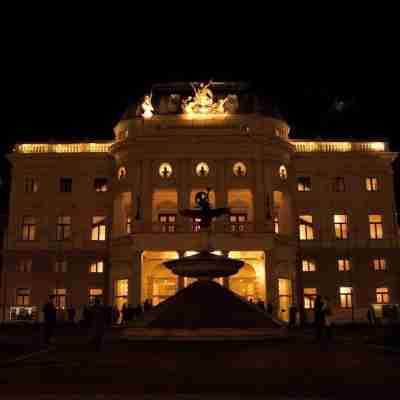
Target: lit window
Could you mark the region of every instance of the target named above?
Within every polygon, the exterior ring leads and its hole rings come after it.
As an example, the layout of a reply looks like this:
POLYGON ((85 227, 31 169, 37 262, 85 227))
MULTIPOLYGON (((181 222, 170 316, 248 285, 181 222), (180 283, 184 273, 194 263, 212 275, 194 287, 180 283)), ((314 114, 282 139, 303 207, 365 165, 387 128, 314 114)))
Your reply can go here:
POLYGON ((53 292, 53 293, 55 297, 55 305, 57 309, 59 309, 64 310, 66 307, 66 298, 67 290, 64 288, 55 288, 53 292))
POLYGON ((382 239, 383 237, 383 233, 382 216, 378 214, 370 214, 369 217, 369 221, 370 239, 382 239))
POLYGON ((30 296, 31 292, 30 289, 26 288, 18 288, 16 294, 16 302, 17 306, 26 306, 30 305, 30 296))
POLYGON ((70 239, 71 237, 71 217, 69 216, 58 216, 57 219, 57 240, 61 241, 70 239))
POLYGON ((279 169, 279 175, 280 179, 285 180, 286 180, 288 176, 286 167, 283 165, 281 165, 279 169))
POLYGON ((335 192, 345 192, 345 179, 342 177, 336 177, 334 180, 334 184, 333 188, 335 192))
POLYGON ((107 192, 108 190, 108 182, 107 178, 95 178, 94 183, 94 188, 96 192, 107 192))
POLYGON ((25 216, 23 217, 22 228, 22 240, 27 241, 31 241, 35 240, 36 232, 36 218, 31 216, 25 216))
POLYGON ((168 163, 162 163, 159 168, 159 173, 160 177, 166 179, 171 177, 172 175, 173 170, 171 165, 168 163))
POLYGON ((39 180, 36 178, 28 177, 26 178, 25 179, 25 192, 28 193, 35 193, 38 191, 39 187, 39 180))
POLYGON ((176 214, 159 214, 159 221, 161 225, 162 232, 167 232, 171 233, 175 232, 176 224, 176 214))
POLYGON ((72 178, 60 178, 60 192, 65 193, 71 193, 72 191, 72 178))
POLYGON ((378 179, 375 177, 367 177, 366 180, 366 190, 369 191, 378 191, 378 179))
POLYGON ((315 299, 317 295, 317 289, 315 288, 304 288, 304 308, 307 309, 314 309, 315 305, 315 299))
POLYGON ((316 264, 314 260, 307 259, 303 259, 302 262, 302 271, 305 272, 315 272, 316 270, 316 264))
POLYGON ((203 162, 199 163, 198 163, 196 167, 196 172, 197 176, 204 177, 209 175, 209 167, 207 163, 203 162))
POLYGON ((245 226, 247 219, 247 214, 243 214, 236 213, 238 214, 231 214, 229 215, 230 221, 231 231, 234 232, 244 232, 245 230, 245 226))
POLYGON ((351 269, 351 264, 349 259, 347 258, 338 258, 337 262, 338 270, 338 271, 343 272, 352 270, 351 269))
POLYGON ((297 190, 301 192, 310 191, 311 191, 311 178, 309 177, 298 177, 297 180, 297 190))
POLYGON ((117 174, 119 180, 121 180, 125 178, 127 174, 127 171, 125 167, 124 166, 120 166, 122 167, 119 167, 117 174))
POLYGON ((388 304, 390 299, 389 296, 389 289, 386 287, 381 287, 376 289, 376 295, 377 303, 384 304, 388 304))
POLYGON ((247 169, 244 163, 240 162, 238 162, 234 164, 233 168, 233 172, 235 176, 246 176, 247 172, 247 169))
POLYGON ((32 259, 24 259, 20 260, 17 266, 17 272, 27 273, 31 272, 32 268, 32 259))
POLYGON ((96 241, 105 241, 106 239, 106 227, 105 218, 107 217, 101 216, 93 216, 92 221, 91 240, 96 241))
POLYGON ((299 236, 300 240, 313 240, 314 238, 313 226, 312 223, 313 223, 311 215, 301 215, 299 218, 299 236))
POLYGON ((279 234, 279 220, 277 216, 276 215, 273 219, 274 228, 274 232, 275 234, 279 234))
POLYGON ((345 214, 336 214, 335 213, 334 218, 335 238, 338 239, 348 239, 348 216, 345 214))
POLYGON ((200 226, 201 219, 199 218, 192 218, 192 232, 200 232, 201 227, 200 226))
POLYGON ((89 291, 89 304, 94 304, 95 300, 98 299, 101 301, 103 294, 103 289, 99 288, 90 288, 89 291))
POLYGON ((352 308, 352 304, 353 304, 352 300, 353 292, 353 288, 351 287, 340 287, 339 291, 340 301, 340 307, 343 308, 352 308))
POLYGON ((104 271, 104 262, 101 260, 90 264, 90 268, 89 272, 92 273, 103 273, 104 271))
POLYGON ((386 259, 384 258, 375 258, 377 259, 373 259, 373 266, 375 271, 385 271, 386 269, 386 259))
POLYGON ((131 217, 127 217, 126 224, 126 232, 127 234, 131 234, 132 232, 132 221, 131 217))
POLYGON ((122 309, 123 305, 128 303, 128 279, 120 279, 122 280, 118 280, 114 281, 114 304, 119 308, 117 309, 122 309))
POLYGON ((54 266, 54 271, 58 273, 66 273, 67 271, 67 261, 65 260, 56 260, 54 266))

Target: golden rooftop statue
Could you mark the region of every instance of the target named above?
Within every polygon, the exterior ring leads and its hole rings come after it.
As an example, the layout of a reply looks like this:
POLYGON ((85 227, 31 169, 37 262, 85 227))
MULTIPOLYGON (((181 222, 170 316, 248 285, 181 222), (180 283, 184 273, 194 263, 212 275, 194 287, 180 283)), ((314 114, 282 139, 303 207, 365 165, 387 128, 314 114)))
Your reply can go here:
POLYGON ((196 87, 196 83, 190 83, 194 91, 194 97, 190 96, 182 101, 182 109, 185 114, 191 114, 206 115, 210 114, 215 115, 224 115, 229 112, 236 111, 238 104, 237 95, 230 95, 222 99, 214 100, 214 95, 210 87, 214 83, 211 79, 207 84, 201 83, 196 87), (226 107, 226 103, 230 103, 228 107, 226 107))

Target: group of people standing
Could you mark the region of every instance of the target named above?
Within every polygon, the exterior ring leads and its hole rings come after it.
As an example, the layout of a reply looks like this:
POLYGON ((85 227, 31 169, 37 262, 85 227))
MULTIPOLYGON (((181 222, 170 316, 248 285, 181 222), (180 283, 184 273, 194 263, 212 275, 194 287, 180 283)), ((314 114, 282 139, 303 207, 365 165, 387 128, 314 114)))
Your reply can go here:
MULTIPOLYGON (((93 304, 83 307, 82 318, 79 322, 81 327, 89 329, 90 342, 94 345, 97 350, 101 349, 106 328, 118 323, 121 318, 121 324, 126 324, 131 320, 140 318, 144 312, 148 311, 153 307, 147 299, 143 306, 132 307, 129 305, 124 304, 120 313, 119 308, 101 304, 100 299, 96 298, 93 304)), ((56 305, 54 304, 55 296, 50 294, 48 301, 42 308, 44 317, 43 330, 43 341, 45 345, 50 345, 53 337, 56 326, 58 313, 56 305)), ((70 305, 66 310, 69 324, 75 325, 76 310, 70 305)))

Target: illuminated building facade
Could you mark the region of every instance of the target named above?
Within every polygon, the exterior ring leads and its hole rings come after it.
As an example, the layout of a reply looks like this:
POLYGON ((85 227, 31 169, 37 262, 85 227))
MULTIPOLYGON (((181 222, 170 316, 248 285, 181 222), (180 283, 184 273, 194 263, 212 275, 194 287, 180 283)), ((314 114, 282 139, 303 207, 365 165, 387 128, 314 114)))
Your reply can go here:
POLYGON ((303 304, 308 314, 312 311, 316 294, 330 297, 337 319, 365 318, 367 306, 372 303, 400 303, 399 235, 394 216, 393 176, 391 164, 397 154, 388 151, 386 143, 378 141, 345 141, 297 140, 289 138, 289 126, 282 120, 265 115, 254 106, 256 102, 245 85, 238 83, 213 83, 207 86, 183 84, 157 85, 141 105, 129 109, 114 129, 115 139, 108 142, 56 143, 19 143, 8 157, 13 167, 8 230, 4 243, 1 301, 3 319, 15 319, 21 312, 35 315, 51 293, 55 294, 58 307, 62 310, 70 304, 79 309, 97 297, 120 307, 125 303, 135 305, 149 299, 156 305, 190 283, 190 279, 176 277, 161 263, 200 250, 204 245, 197 221, 186 221, 177 210, 195 207, 195 194, 209 187, 213 207, 229 207, 232 214, 213 223, 210 241, 214 250, 246 262, 237 275, 218 280, 245 298, 272 303, 275 316, 287 321, 289 304, 303 304), (195 96, 187 98, 193 86, 195 96))

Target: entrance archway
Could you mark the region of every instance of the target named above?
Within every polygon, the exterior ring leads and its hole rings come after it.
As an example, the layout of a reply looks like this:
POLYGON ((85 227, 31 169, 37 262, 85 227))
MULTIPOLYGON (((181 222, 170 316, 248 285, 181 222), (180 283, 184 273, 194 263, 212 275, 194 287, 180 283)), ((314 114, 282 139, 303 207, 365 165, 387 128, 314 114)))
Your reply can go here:
POLYGON ((150 276, 151 300, 153 305, 157 305, 161 302, 172 296, 176 293, 177 289, 177 276, 175 275, 163 265, 159 263, 153 270, 150 276))
POLYGON ((249 264, 245 264, 239 271, 239 272, 231 277, 229 281, 229 285, 231 290, 244 298, 249 301, 250 300, 256 301, 259 297, 257 286, 257 282, 256 273, 253 267, 249 264))

